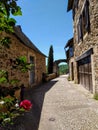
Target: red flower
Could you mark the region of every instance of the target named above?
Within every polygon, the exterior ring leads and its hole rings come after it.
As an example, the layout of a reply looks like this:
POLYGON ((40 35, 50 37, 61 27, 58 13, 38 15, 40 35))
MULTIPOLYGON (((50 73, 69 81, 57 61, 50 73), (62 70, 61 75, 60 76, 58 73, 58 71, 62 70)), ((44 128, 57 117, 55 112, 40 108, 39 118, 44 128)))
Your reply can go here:
POLYGON ((28 100, 24 100, 20 103, 20 107, 22 107, 26 110, 30 110, 32 106, 32 103, 28 100))

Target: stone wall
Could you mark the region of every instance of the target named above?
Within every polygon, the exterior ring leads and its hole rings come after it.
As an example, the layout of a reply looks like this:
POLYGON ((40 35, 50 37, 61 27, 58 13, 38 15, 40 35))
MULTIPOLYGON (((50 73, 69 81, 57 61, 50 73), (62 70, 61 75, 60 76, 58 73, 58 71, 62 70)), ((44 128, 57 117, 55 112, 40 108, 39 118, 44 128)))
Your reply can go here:
POLYGON ((72 78, 72 62, 73 64, 73 75, 74 73, 75 64, 74 57, 71 57, 69 61, 69 68, 70 80, 74 80, 72 78))
POLYGON ((8 75, 9 73, 9 79, 16 79, 20 80, 19 85, 23 83, 27 87, 29 86, 30 74, 29 72, 22 73, 20 70, 14 69, 11 67, 11 62, 9 61, 14 60, 15 60, 15 58, 22 56, 26 56, 26 57, 29 63, 30 61, 30 56, 33 56, 34 58, 35 74, 35 81, 34 85, 36 85, 40 83, 41 83, 42 79, 42 75, 43 71, 45 73, 46 71, 45 56, 37 52, 23 44, 13 33, 13 35, 9 35, 4 33, 0 36, 4 37, 2 36, 7 36, 7 35, 11 37, 11 40, 10 49, 4 48, 5 47, 1 47, 0 52, 0 70, 3 69, 9 72, 8 75))
MULTIPOLYGON (((89 34, 87 32, 84 36, 83 39, 84 40, 79 43, 77 41, 77 22, 78 20, 83 7, 85 0, 79 0, 79 2, 78 9, 74 10, 76 11, 74 21, 74 47, 75 51, 74 52, 75 59, 80 56, 89 49, 92 48, 93 48, 93 52, 94 51, 92 58, 93 56, 93 65, 95 66, 91 66, 93 67, 91 68, 95 70, 92 70, 93 74, 92 77, 93 75, 93 86, 95 83, 95 91, 98 92, 98 0, 89 0, 90 5, 89 6, 90 22, 90 30, 91 30, 89 34)), ((77 69, 77 63, 75 63, 75 82, 78 82, 77 69)))
POLYGON ((36 56, 36 80, 39 84, 42 80, 42 73, 46 73, 45 59, 46 58, 41 55, 37 53, 36 56))
POLYGON ((97 44, 94 48, 94 54, 93 58, 94 64, 93 62, 94 67, 93 65, 94 71, 93 69, 94 73, 93 71, 94 78, 93 80, 95 87, 95 92, 97 92, 98 94, 98 46, 97 44))
POLYGON ((57 74, 55 73, 51 73, 53 74, 49 74, 45 77, 45 81, 49 81, 57 77, 57 74))

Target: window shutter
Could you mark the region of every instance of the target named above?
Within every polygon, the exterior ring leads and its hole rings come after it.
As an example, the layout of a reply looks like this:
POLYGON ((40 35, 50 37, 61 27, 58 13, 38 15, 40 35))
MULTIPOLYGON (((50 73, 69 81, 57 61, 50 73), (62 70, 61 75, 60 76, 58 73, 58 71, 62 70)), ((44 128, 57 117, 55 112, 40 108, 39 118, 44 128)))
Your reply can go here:
POLYGON ((82 27, 82 15, 80 15, 79 22, 79 39, 83 40, 83 36, 82 27))
POLYGON ((75 16, 75 10, 74 8, 72 12, 73 16, 73 20, 75 16))
POLYGON ((90 23, 89 10, 89 1, 87 0, 86 1, 84 9, 85 13, 85 18, 86 20, 85 29, 88 31, 86 32, 90 32, 90 23))

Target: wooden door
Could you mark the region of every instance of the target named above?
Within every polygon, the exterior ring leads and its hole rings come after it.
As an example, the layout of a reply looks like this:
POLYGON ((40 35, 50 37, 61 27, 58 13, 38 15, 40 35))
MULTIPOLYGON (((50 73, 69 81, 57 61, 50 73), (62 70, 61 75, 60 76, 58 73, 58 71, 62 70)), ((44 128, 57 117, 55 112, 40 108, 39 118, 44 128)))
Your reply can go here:
POLYGON ((79 83, 85 87, 87 89, 92 92, 93 92, 92 78, 91 64, 91 57, 89 56, 83 59, 78 62, 78 72, 79 78, 78 76, 79 80, 79 83))

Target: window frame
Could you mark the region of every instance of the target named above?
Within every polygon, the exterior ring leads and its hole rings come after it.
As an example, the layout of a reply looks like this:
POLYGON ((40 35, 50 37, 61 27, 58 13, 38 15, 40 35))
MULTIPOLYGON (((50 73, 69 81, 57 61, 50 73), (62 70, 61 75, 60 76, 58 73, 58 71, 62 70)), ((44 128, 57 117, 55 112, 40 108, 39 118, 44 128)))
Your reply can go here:
POLYGON ((77 20, 77 43, 80 44, 83 41, 83 39, 85 39, 85 38, 89 33, 90 32, 90 15, 89 15, 89 0, 85 0, 84 4, 83 4, 82 10, 79 17, 79 19, 77 20), (85 13, 85 8, 87 8, 88 10, 87 14, 85 13), (80 17, 82 17, 82 21, 81 21, 82 23, 79 23, 80 22, 80 17), (88 25, 86 25, 88 21, 88 25), (86 26, 89 26, 86 28, 86 26), (87 22, 86 20, 88 20, 87 22), (87 17, 89 17, 87 18, 87 17), (80 24, 82 24, 80 25, 80 24), (88 5, 87 4, 88 4, 88 5), (87 6, 88 6, 88 7, 87 6), (87 15, 88 15, 88 16, 87 15), (87 17, 86 16, 87 16, 87 17), (80 29, 80 30, 79 30, 80 29))

